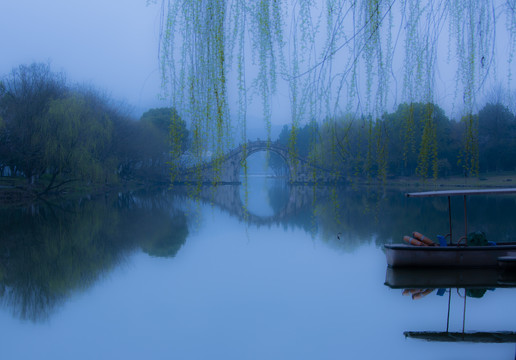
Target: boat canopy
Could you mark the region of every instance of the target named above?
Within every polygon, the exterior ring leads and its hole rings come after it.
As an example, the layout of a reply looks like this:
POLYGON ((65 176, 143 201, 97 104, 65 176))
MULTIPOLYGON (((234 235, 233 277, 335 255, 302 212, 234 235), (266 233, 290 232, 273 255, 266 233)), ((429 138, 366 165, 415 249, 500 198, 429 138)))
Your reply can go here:
POLYGON ((500 194, 516 194, 516 188, 494 188, 490 189, 480 189, 458 190, 432 191, 407 193, 406 192, 405 196, 410 197, 426 197, 459 196, 479 195, 500 194))
POLYGON ((467 243, 468 226, 467 217, 467 211, 466 200, 467 196, 472 195, 480 195, 503 194, 516 194, 516 188, 490 188, 488 189, 474 189, 454 190, 434 191, 420 192, 406 193, 405 196, 414 198, 421 197, 448 197, 448 210, 449 222, 450 230, 449 228, 450 244, 453 244, 452 235, 451 203, 451 196, 464 196, 464 224, 465 228, 464 237, 466 237, 466 245, 467 243))

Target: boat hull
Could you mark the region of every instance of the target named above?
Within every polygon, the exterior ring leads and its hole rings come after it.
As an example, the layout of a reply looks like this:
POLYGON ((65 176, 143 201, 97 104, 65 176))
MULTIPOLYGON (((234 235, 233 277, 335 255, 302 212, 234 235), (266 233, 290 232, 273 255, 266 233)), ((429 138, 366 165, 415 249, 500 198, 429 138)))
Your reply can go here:
POLYGON ((465 267, 498 267, 498 258, 506 256, 516 256, 516 244, 507 245, 485 246, 454 246, 438 247, 416 246, 401 244, 386 244, 384 247, 388 266, 393 267, 465 267))

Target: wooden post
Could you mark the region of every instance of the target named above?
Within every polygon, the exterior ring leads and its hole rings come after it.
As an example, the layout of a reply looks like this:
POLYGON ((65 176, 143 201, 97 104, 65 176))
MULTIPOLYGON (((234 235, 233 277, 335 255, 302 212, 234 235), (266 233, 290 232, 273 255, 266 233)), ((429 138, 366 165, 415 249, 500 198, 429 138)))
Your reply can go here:
POLYGON ((449 288, 449 292, 448 307, 447 324, 446 329, 447 334, 449 332, 449 328, 450 312, 451 296, 452 290, 453 289, 449 288))
POLYGON ((451 198, 452 197, 448 196, 448 201, 449 219, 449 226, 450 232, 449 230, 450 237, 449 244, 451 245, 453 244, 452 235, 452 226, 451 209, 451 198))
POLYGON ((467 237, 468 232, 467 219, 467 208, 466 199, 466 195, 464 195, 464 214, 465 232, 465 244, 467 245, 468 240, 467 237))

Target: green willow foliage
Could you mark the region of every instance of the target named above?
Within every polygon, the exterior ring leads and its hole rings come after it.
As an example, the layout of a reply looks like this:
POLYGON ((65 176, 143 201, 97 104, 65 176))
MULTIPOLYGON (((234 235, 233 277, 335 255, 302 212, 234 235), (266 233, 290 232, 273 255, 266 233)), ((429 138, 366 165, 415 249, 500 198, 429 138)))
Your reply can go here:
MULTIPOLYGON (((270 141, 271 101, 280 83, 288 88, 292 123, 290 141, 291 153, 296 154, 297 134, 302 125, 315 119, 319 122, 353 112, 369 120, 368 156, 363 162, 366 169, 374 163, 382 168, 385 156, 381 139, 386 137, 374 125, 392 103, 435 103, 434 95, 437 60, 441 60, 444 44, 448 49, 448 65, 456 70, 455 104, 462 109, 467 128, 463 154, 465 172, 474 173, 478 167, 475 122, 471 120, 477 101, 476 95, 483 87, 489 74, 494 71, 495 43, 498 19, 506 17, 505 30, 509 37, 507 62, 510 69, 516 47, 515 0, 431 0, 423 2, 416 0, 295 0, 161 0, 162 16, 160 56, 164 90, 183 118, 190 120, 193 133, 193 152, 203 161, 208 151, 219 158, 230 145, 234 128, 229 114, 235 106, 242 144, 247 140, 247 111, 255 95, 259 96, 270 141), (397 75, 396 64, 404 64, 400 80, 397 75), (378 154, 376 159, 369 158, 373 153, 378 154)), ((419 151, 418 173, 422 176, 435 175, 437 166, 435 153, 436 139, 433 112, 429 107, 425 113, 424 133, 422 144, 413 143, 414 126, 413 115, 410 110, 406 116, 404 154, 413 150, 419 151)), ((342 138, 330 140, 337 146, 348 141, 342 138)), ((508 88, 512 85, 509 71, 508 88)))

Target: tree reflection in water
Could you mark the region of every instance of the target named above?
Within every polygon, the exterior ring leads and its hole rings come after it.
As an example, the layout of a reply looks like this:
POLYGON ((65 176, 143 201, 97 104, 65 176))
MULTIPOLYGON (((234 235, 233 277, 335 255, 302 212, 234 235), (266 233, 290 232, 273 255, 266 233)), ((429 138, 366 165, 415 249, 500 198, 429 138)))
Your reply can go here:
POLYGON ((34 204, 26 208, 16 208, 0 209, 0 225, 3 231, 0 241, 0 302, 10 309, 15 317, 36 322, 45 320, 74 293, 88 288, 118 265, 131 253, 140 248, 151 256, 174 257, 185 242, 188 235, 187 217, 181 212, 173 209, 170 197, 153 197, 121 195, 114 198, 61 203, 57 206, 48 204, 34 204))
MULTIPOLYGON (((0 303, 11 310, 16 317, 34 321, 43 321, 76 292, 85 290, 112 270, 132 253, 140 249, 151 256, 174 257, 185 242, 193 225, 200 221, 198 213, 185 215, 180 209, 183 199, 191 200, 187 195, 179 196, 167 191, 155 194, 120 194, 110 198, 61 203, 57 205, 39 204, 24 208, 0 209, 0 225, 3 231, 0 241, 0 303)), ((285 228, 299 228, 338 251, 351 252, 363 245, 373 243, 379 247, 386 242, 401 242, 402 236, 415 230, 433 236, 448 229, 446 199, 427 201, 405 198, 401 189, 354 189, 346 187, 309 187, 276 184, 268 190, 275 215, 267 217, 247 216, 248 224, 259 228, 273 225, 285 228)), ((484 231, 491 241, 515 241, 516 225, 511 214, 516 213, 516 197, 479 197, 471 199, 468 210, 469 223, 477 230, 484 231)), ((231 211, 229 204, 219 203, 222 199, 229 199, 243 206, 237 190, 229 192, 233 197, 214 195, 214 191, 222 190, 208 189, 209 197, 198 199, 216 206, 234 218, 245 212, 231 211)), ((461 204, 452 204, 454 228, 460 229, 463 214, 461 204)))
MULTIPOLYGON (((285 228, 300 228, 325 242, 332 247, 343 251, 350 252, 365 244, 373 243, 379 247, 386 243, 402 242, 403 235, 417 231, 425 234, 436 241, 436 235, 449 233, 447 198, 422 199, 405 197, 406 188, 391 188, 364 186, 319 186, 292 184, 279 181, 270 181, 267 191, 273 215, 261 216, 252 213, 251 209, 245 209, 245 202, 240 198, 238 185, 223 185, 216 187, 201 187, 198 199, 205 203, 216 206, 230 215, 259 228, 278 224, 285 228)), ((516 241, 516 223, 511 215, 516 213, 516 196, 496 196, 478 196, 470 199, 468 207, 468 221, 474 230, 486 232, 489 240, 497 242, 516 241)), ((460 199, 452 199, 453 229, 463 229, 463 206, 460 199)))

